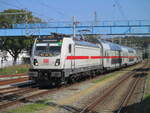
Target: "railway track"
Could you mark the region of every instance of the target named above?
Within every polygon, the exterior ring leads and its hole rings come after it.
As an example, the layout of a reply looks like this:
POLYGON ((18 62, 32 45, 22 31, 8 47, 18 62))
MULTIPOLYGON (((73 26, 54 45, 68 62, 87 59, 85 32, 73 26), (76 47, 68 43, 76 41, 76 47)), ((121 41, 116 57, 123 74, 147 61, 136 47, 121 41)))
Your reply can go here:
POLYGON ((32 87, 33 84, 35 84, 31 81, 27 81, 29 82, 21 83, 23 82, 15 84, 8 86, 6 84, 6 88, 4 84, 4 87, 1 87, 0 90, 0 94, 5 92, 5 93, 9 92, 7 93, 15 91, 14 92, 16 91, 14 90, 20 90, 21 88, 32 87))
MULTIPOLYGON (((22 103, 26 101, 29 101, 38 97, 40 97, 56 91, 61 90, 65 88, 68 88, 75 85, 79 85, 81 83, 76 83, 71 85, 61 87, 61 88, 44 89, 39 89, 35 87, 36 88, 32 88, 32 84, 31 87, 23 88, 14 87, 13 91, 11 88, 4 88, 2 89, 4 90, 0 89, 0 93, 4 95, 1 98, 0 96, 1 100, 3 97, 3 101, 0 101, 0 111, 8 107, 13 105, 22 103), (17 96, 16 96, 13 98, 9 100, 6 100, 7 95, 9 97, 13 97, 13 95, 19 95, 17 96)), ((87 109, 89 109, 89 107, 85 109, 84 109, 81 111, 80 109, 81 113, 85 113, 85 111, 87 111, 87 109), (84 112, 83 110, 84 110, 85 110, 84 112)), ((135 73, 135 70, 132 72, 127 73, 130 74, 127 76, 130 76, 134 71, 135 73)), ((83 81, 82 83, 85 82, 87 81, 83 81)), ((78 112, 79 113, 79 109, 78 112)))
MULTIPOLYGON (((140 72, 140 74, 139 74, 139 70, 142 70, 140 69, 147 66, 147 64, 145 64, 139 68, 128 73, 123 76, 123 78, 122 78, 118 81, 119 82, 109 87, 109 89, 107 89, 107 91, 101 96, 96 97, 93 99, 92 100, 90 103, 91 104, 88 104, 81 109, 82 110, 77 110, 76 113, 99 113, 97 112, 96 112, 95 108, 100 104, 104 104, 102 102, 106 101, 104 100, 111 96, 112 93, 125 82, 129 80, 129 78, 133 77, 134 76, 138 73, 138 75, 139 75, 143 73, 144 72, 140 72)), ((138 83, 140 83, 140 77, 134 77, 130 86, 132 86, 128 89, 130 89, 127 93, 127 94, 123 99, 123 100, 117 109, 118 109, 117 113, 124 113, 125 107, 123 106, 126 106, 129 101, 129 100, 131 97, 131 96, 133 93, 138 83)), ((111 112, 113 112, 112 110, 111 112)))
POLYGON ((9 85, 9 84, 21 82, 28 81, 30 79, 27 77, 24 77, 22 78, 13 79, 5 80, 0 81, 0 85, 9 85))
POLYGON ((28 74, 26 73, 22 73, 20 74, 8 75, 0 75, 0 78, 4 78, 11 77, 17 77, 26 76, 28 74))
MULTIPOLYGON (((10 101, 4 102, 5 103, 1 102, 0 105, 0 111, 10 106, 21 103, 24 101, 28 101, 34 99, 38 97, 43 96, 47 94, 52 93, 59 90, 63 90, 63 89, 78 85, 82 83, 90 81, 90 79, 88 79, 88 80, 80 82, 75 82, 77 83, 67 85, 60 87, 58 87, 50 89, 44 90, 36 88, 36 91, 33 87, 30 91, 29 89, 27 93, 26 90, 16 87, 10 88, 6 88, 0 89, 0 92, 11 93, 13 94, 11 95, 15 94, 21 94, 20 92, 23 92, 21 93, 25 95, 20 96, 20 95, 19 96, 19 98, 15 98, 10 101), (31 95, 29 94, 31 91, 32 93, 31 95), (33 93, 35 92, 37 91, 37 93, 33 93)), ((30 89, 32 86, 31 84, 30 89)), ((95 79, 97 78, 96 76, 95 79)), ((4 99, 4 94, 3 97, 4 99)), ((27 87, 26 89, 28 89, 27 87)))
POLYGON ((35 91, 39 90, 37 89, 39 88, 34 88, 26 87, 28 88, 24 88, 13 90, 7 91, 0 93, 1 94, 0 97, 1 102, 5 101, 6 100, 12 100, 15 98, 13 97, 18 98, 20 97, 20 96, 25 94, 28 93, 35 91))
MULTIPOLYGON (((15 86, 13 91, 11 88, 3 88, 3 90, 0 90, 0 92, 12 93, 11 96, 14 95, 19 94, 18 98, 13 98, 13 99, 9 101, 3 102, 0 101, 0 111, 4 109, 13 105, 19 104, 24 102, 25 101, 29 101, 33 99, 33 100, 37 98, 37 97, 41 97, 50 93, 54 93, 55 91, 62 90, 66 88, 67 88, 78 85, 82 82, 78 82, 70 85, 59 87, 47 89, 40 89, 36 87, 34 88, 31 88, 32 87, 33 87, 32 84, 29 89, 29 87, 25 88, 27 89, 23 89, 16 87, 15 86), (12 91, 9 91, 10 90, 12 91), (21 95, 22 94, 24 95, 21 95)), ((2 99, 3 98, 8 95, 3 95, 2 99)), ((86 82, 88 81, 84 81, 81 83, 86 82)))
MULTIPOLYGON (((142 89, 146 89, 144 88, 145 86, 146 81, 144 78, 142 81, 141 77, 146 75, 145 71, 147 70, 143 69, 143 71, 140 69, 142 72, 141 72, 136 75, 140 77, 136 77, 134 81, 133 80, 133 85, 132 86, 129 90, 126 95, 123 99, 118 108, 119 108, 117 112, 118 113, 136 113, 136 110, 133 109, 133 107, 128 107, 129 105, 134 103, 132 99, 137 98, 136 96, 135 98, 136 93, 140 91, 137 90, 139 90, 141 85, 144 84, 144 87, 143 85, 142 89)), ((144 90, 143 93, 141 96, 141 101, 144 94, 144 90)), ((149 68, 149 64, 145 67, 149 68)))
POLYGON ((37 85, 29 85, 31 86, 27 86, 24 88, 20 88, 16 87, 12 89, 7 89, 7 88, 0 91, 1 96, 0 97, 0 110, 15 104, 19 103, 24 100, 31 98, 32 96, 36 97, 41 94, 43 94, 47 92, 47 90, 41 90, 37 87, 35 86, 37 85))
POLYGON ((128 113, 126 111, 128 110, 125 108, 128 104, 129 100, 130 100, 137 85, 140 81, 140 80, 138 77, 137 80, 136 78, 132 84, 133 84, 133 85, 130 90, 129 90, 127 94, 120 105, 119 109, 117 113, 126 113, 124 112, 128 113))

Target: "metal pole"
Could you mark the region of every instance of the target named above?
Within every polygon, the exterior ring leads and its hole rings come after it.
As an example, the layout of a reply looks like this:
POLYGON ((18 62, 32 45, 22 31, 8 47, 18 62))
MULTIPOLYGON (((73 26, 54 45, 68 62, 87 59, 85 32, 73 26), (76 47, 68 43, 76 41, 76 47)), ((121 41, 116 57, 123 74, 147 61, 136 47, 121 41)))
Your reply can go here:
POLYGON ((128 44, 128 35, 125 40, 126 41, 125 45, 127 46, 128 44))
POLYGON ((26 8, 25 10, 25 14, 26 12, 25 17, 25 21, 26 27, 25 25, 26 31, 26 35, 28 31, 28 17, 27 13, 28 15, 26 8))
POLYGON ((114 43, 114 38, 113 40, 114 37, 111 38, 112 43, 114 43))
POLYGON ((97 12, 95 10, 94 15, 94 26, 97 26, 97 12))
POLYGON ((121 46, 121 36, 119 39, 119 43, 121 46))
POLYGON ((76 29, 75 31, 76 27, 75 16, 73 16, 73 38, 76 37, 76 29))

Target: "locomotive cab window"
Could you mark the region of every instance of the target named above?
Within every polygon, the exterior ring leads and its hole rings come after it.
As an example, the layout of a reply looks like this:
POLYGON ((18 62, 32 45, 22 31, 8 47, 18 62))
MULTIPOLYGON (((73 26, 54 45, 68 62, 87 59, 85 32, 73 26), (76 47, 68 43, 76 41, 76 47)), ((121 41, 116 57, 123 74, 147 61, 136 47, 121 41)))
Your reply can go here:
POLYGON ((69 44, 68 50, 69 48, 69 53, 71 53, 71 44, 69 44))
POLYGON ((57 44, 36 44, 34 54, 37 56, 50 57, 59 55, 61 52, 61 46, 56 43, 57 44))

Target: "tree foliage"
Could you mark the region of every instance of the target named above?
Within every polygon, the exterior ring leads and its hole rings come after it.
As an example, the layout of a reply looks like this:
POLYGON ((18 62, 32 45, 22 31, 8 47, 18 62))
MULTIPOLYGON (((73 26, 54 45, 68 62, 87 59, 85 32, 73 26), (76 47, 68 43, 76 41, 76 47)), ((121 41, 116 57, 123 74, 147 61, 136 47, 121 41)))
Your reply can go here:
POLYGON ((14 64, 16 64, 16 60, 17 60, 19 54, 24 50, 25 50, 29 51, 30 49, 30 47, 33 42, 33 38, 28 38, 30 37, 26 38, 28 37, 14 37, 8 38, 4 37, 2 38, 1 39, 1 47, 0 45, 1 50, 9 52, 9 53, 14 59, 13 65, 14 64))
MULTIPOLYGON (((33 41, 33 38, 29 37, 0 37, 0 50, 9 52, 12 57, 13 57, 14 61, 13 63, 15 64, 19 54, 24 50, 29 50, 30 47, 33 41)), ((0 14, 0 28, 11 28, 12 26, 12 24, 17 23, 25 23, 25 21, 29 22, 27 23, 37 22, 41 22, 41 19, 38 18, 33 16, 32 13, 33 12, 28 12, 26 11, 21 9, 22 10, 14 9, 9 9, 7 10, 2 11, 4 12, 0 12, 1 16, 0 14), (11 15, 6 15, 9 13, 21 13, 19 12, 24 13, 26 13, 27 12, 27 15, 24 14, 14 15, 15 14, 11 15), (27 16, 27 20, 26 21, 26 16, 27 16)))
POLYGON ((4 10, 3 12, 0 12, 0 28, 12 28, 12 25, 18 23, 23 23, 28 22, 26 23, 39 22, 43 21, 39 18, 32 15, 32 12, 27 11, 22 9, 21 10, 15 9, 6 9, 8 10, 4 10), (16 14, 18 13, 23 13, 21 14, 16 14))

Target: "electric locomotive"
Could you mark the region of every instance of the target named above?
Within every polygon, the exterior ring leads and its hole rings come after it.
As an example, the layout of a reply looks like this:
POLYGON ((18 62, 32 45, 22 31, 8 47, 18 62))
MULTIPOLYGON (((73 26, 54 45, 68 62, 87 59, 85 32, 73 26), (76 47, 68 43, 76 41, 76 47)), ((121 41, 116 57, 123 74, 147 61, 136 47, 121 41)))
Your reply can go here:
POLYGON ((59 37, 41 38, 37 38, 34 43, 32 51, 31 62, 31 67, 29 71, 29 75, 30 79, 39 84, 50 85, 55 85, 64 84, 67 82, 73 82, 92 75, 93 76, 97 75, 97 73, 101 73, 108 70, 118 69, 119 68, 137 63, 138 56, 135 49, 134 49, 116 44, 107 41, 97 40, 97 43, 93 43, 86 41, 83 37, 77 36, 76 37, 70 36, 69 37, 65 36, 57 36, 59 37))

